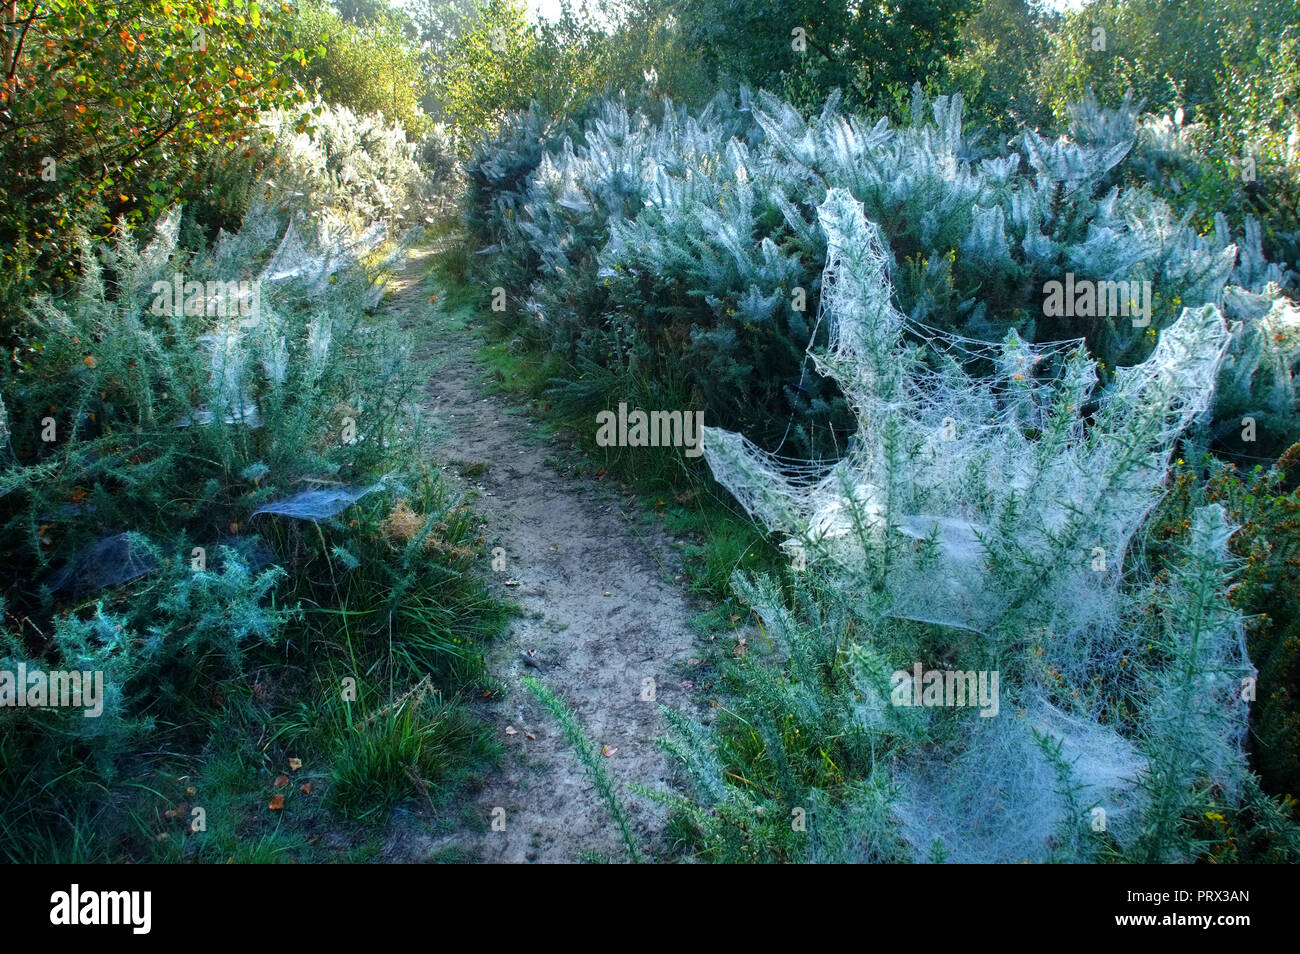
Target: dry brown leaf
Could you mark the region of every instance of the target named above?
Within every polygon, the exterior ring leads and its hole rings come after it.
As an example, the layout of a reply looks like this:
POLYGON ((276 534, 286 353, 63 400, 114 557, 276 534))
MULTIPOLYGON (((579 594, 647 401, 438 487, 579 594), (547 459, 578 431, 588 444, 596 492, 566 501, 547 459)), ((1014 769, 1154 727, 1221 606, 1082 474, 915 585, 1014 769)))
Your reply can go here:
POLYGON ((302 766, 302 761, 297 758, 290 757, 288 760, 288 766, 291 771, 298 771, 302 766))
POLYGON ((617 748, 606 744, 602 746, 602 754, 606 757, 612 757, 617 752, 617 748))
POLYGON ((274 787, 279 788, 283 787, 288 784, 289 780, 287 776, 283 774, 279 774, 274 781, 274 787))
POLYGON ((269 804, 270 811, 281 811, 284 807, 284 795, 276 793, 272 798, 269 804))

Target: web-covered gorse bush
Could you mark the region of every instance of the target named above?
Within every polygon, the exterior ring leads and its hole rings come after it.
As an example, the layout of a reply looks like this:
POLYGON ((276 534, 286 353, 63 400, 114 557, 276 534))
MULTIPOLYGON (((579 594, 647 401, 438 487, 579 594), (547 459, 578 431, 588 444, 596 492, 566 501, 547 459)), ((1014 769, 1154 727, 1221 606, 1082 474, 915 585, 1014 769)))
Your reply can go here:
MULTIPOLYGON (((105 676, 106 710, 96 719, 68 709, 3 709, 0 731, 6 810, 0 821, 15 857, 41 856, 43 825, 67 822, 69 803, 90 807, 80 776, 90 770, 97 786, 113 782, 126 756, 160 724, 187 724, 221 698, 227 681, 243 682, 245 658, 281 641, 300 615, 298 595, 319 603, 381 585, 394 601, 388 619, 404 619, 414 572, 460 590, 418 559, 440 516, 401 506, 410 526, 401 539, 381 539, 378 524, 393 501, 432 499, 415 465, 422 434, 410 405, 416 382, 405 359, 406 338, 375 312, 389 272, 415 231, 401 235, 400 210, 423 194, 425 182, 401 130, 332 110, 311 136, 279 130, 290 155, 280 180, 261 183, 240 228, 195 249, 184 246, 186 212, 177 207, 155 224, 146 241, 123 230, 112 246, 82 246, 79 287, 64 297, 39 296, 26 304, 23 347, 0 375, 0 546, 6 570, 0 589, 3 668, 100 670, 105 676), (373 541, 336 518, 351 506, 350 525, 371 527, 373 541)), ((354 611, 353 628, 360 636, 363 611, 354 611)), ((424 213, 423 205, 405 213, 412 223, 424 213)), ((419 624, 431 642, 434 626, 426 619, 419 624)))
POLYGON ((834 98, 811 120, 771 95, 740 93, 693 115, 667 104, 645 112, 608 99, 577 129, 522 115, 471 161, 468 222, 481 248, 479 281, 511 292, 502 327, 564 357, 569 375, 558 392, 584 395, 594 409, 641 398, 632 381, 676 381, 706 417, 705 457, 713 474, 764 527, 782 536, 799 568, 782 580, 738 574, 734 584, 771 653, 743 652, 725 671, 735 702, 709 731, 676 715, 669 747, 690 770, 694 797, 674 798, 683 837, 706 857, 729 860, 1188 860, 1233 849, 1255 857, 1294 857, 1298 840, 1284 804, 1264 796, 1242 753, 1257 676, 1246 647, 1229 509, 1211 497, 1185 509, 1155 552, 1143 537, 1176 450, 1259 457, 1280 452, 1298 433, 1292 373, 1300 356, 1300 312, 1287 294, 1295 275, 1264 257, 1259 227, 1248 218, 1236 237, 1222 215, 1207 235, 1150 188, 1123 184, 1129 158, 1155 174, 1189 158, 1162 119, 1080 103, 1069 138, 1023 130, 1005 150, 987 148, 963 124, 960 97, 915 98, 907 126, 841 114, 834 98), (995 709, 896 704, 897 673, 914 671, 998 674, 995 709), (1073 317, 1044 307, 1049 281, 1125 283, 1149 310, 1073 317))
POLYGON ((840 453, 853 429, 852 415, 835 389, 807 372, 806 347, 824 342, 825 329, 813 329, 826 246, 814 219, 828 188, 846 188, 881 231, 898 309, 917 322, 996 341, 1011 327, 1029 342, 1085 337, 1107 376, 1150 355, 1158 333, 1188 307, 1217 303, 1237 329, 1215 412, 1222 441, 1230 440, 1228 422, 1254 412, 1264 446, 1279 451, 1295 434, 1289 373, 1297 359, 1299 318, 1284 289, 1293 279, 1286 267, 1265 261, 1253 222, 1235 240, 1222 217, 1214 234, 1198 235, 1165 201, 1144 188, 1120 188, 1119 168, 1139 137, 1134 116, 1083 103, 1076 114, 1077 141, 1025 130, 1004 154, 981 148, 979 135, 963 129, 961 98, 914 99, 911 125, 896 127, 841 114, 834 99, 811 122, 771 95, 718 97, 698 117, 664 102, 657 118, 607 99, 578 130, 561 130, 534 111, 505 126, 498 140, 482 145, 470 165, 469 225, 483 249, 481 283, 507 289, 515 324, 568 359, 572 378, 604 375, 608 399, 620 380, 637 371, 686 379, 712 423, 742 430, 762 446, 816 458, 840 453), (1150 319, 1045 316, 1044 286, 1069 274, 1077 281, 1151 283, 1150 319))
MULTIPOLYGON (((1231 528, 1219 506, 1196 511, 1183 557, 1167 579, 1138 586, 1124 572, 1134 533, 1157 499, 1175 440, 1206 409, 1230 335, 1214 306, 1185 310, 1143 364, 1119 372, 1085 427, 1097 371, 1080 344, 1031 346, 1012 333, 1000 344, 984 344, 917 326, 893 308, 879 235, 847 192, 832 189, 818 214, 830 250, 823 282, 823 318, 832 329, 827 350, 815 354, 818 370, 841 381, 860 423, 853 449, 830 469, 791 479, 789 466, 728 431, 707 430, 704 453, 716 477, 769 529, 783 533, 843 630, 808 629, 808 617, 790 612, 773 584, 738 577, 737 584, 773 639, 792 654, 788 673, 767 694, 785 693, 793 710, 822 710, 813 681, 798 676, 817 640, 834 640, 829 665, 844 726, 872 755, 869 788, 849 794, 839 810, 871 819, 872 829, 835 833, 850 858, 883 860, 898 851, 923 861, 937 840, 945 857, 966 861, 1085 860, 1113 852, 1159 862, 1190 857, 1187 823, 1217 800, 1235 806, 1243 796, 1245 764, 1241 749, 1255 674, 1246 655, 1241 618, 1226 601, 1231 528), (999 685, 981 707, 898 707, 892 672, 911 672, 918 662, 924 670, 998 673, 999 685)), ((829 808, 812 822, 816 845, 825 831, 847 824, 829 808)))

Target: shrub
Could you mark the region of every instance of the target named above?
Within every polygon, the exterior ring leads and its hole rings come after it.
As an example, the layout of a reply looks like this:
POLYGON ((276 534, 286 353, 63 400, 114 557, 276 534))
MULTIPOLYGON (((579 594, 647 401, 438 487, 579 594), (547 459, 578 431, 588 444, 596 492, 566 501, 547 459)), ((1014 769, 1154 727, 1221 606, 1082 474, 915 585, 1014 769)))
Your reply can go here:
POLYGON ((1300 696, 1300 643, 1292 607, 1300 596, 1300 556, 1296 552, 1300 491, 1286 489, 1298 450, 1293 448, 1271 468, 1259 466, 1244 474, 1212 457, 1196 468, 1183 463, 1176 469, 1169 496, 1155 516, 1150 534, 1156 558, 1163 556, 1163 541, 1177 537, 1195 508, 1213 503, 1224 507, 1230 519, 1242 527, 1232 539, 1231 550, 1244 569, 1231 592, 1233 603, 1248 619, 1247 646, 1259 669, 1259 697, 1252 707, 1252 730, 1246 745, 1265 791, 1295 797, 1300 791, 1300 718, 1297 714, 1297 700, 1300 696))
POLYGON ((1072 104, 1093 90, 1103 101, 1117 103, 1126 94, 1158 116, 1180 114, 1197 132, 1199 160, 1190 172, 1178 171, 1165 180, 1166 196, 1190 209, 1195 201, 1205 221, 1222 211, 1237 228, 1249 216, 1260 221, 1266 249, 1274 259, 1295 262, 1300 256, 1300 224, 1296 204, 1296 131, 1300 126, 1294 98, 1298 80, 1296 45, 1300 40, 1300 7, 1290 0, 1261 4, 1245 0, 1186 0, 1177 4, 1140 0, 1105 0, 1063 15, 1057 28, 1048 35, 1051 49, 1028 74, 1025 84, 1064 122, 1072 104))
POLYGON ((709 421, 746 432, 761 445, 814 458, 841 454, 853 427, 837 389, 811 374, 804 352, 825 341, 826 329, 813 321, 826 242, 810 219, 830 186, 847 189, 882 231, 899 309, 917 322, 997 341, 1013 328, 1025 341, 1085 338, 1107 375, 1144 359, 1185 306, 1220 303, 1231 321, 1240 321, 1217 414, 1222 426, 1248 409, 1274 408, 1269 442, 1291 440, 1289 374, 1297 359, 1287 269, 1264 260, 1259 228, 1248 220, 1244 238, 1234 243, 1226 219, 1219 217, 1212 235, 1200 235, 1143 187, 1119 188, 1114 178, 1137 138, 1135 117, 1083 103, 1076 117, 1079 142, 1024 131, 1005 154, 983 152, 964 132, 960 97, 924 101, 918 90, 907 126, 841 115, 833 98, 811 122, 772 95, 720 97, 696 117, 666 105, 659 119, 609 99, 575 132, 533 110, 506 125, 498 139, 480 148, 469 168, 468 225, 486 260, 477 280, 485 290, 499 285, 511 294, 510 325, 566 358, 568 389, 611 406, 620 396, 591 385, 600 378, 660 377, 690 386, 709 421), (1150 324, 1127 318, 1047 315, 1046 286, 1070 273, 1082 281, 1151 283, 1150 324))
MULTIPOLYGON (((1199 506, 1160 575, 1133 574, 1134 534, 1158 497, 1173 444, 1205 408, 1228 343, 1227 328, 1214 306, 1185 310, 1144 364, 1123 370, 1100 395, 1086 428, 1082 419, 1096 375, 1091 361, 1077 348, 1056 364, 1052 346, 1029 347, 1012 334, 998 346, 920 328, 893 308, 879 234, 847 192, 832 189, 818 212, 828 249, 822 315, 836 329, 816 365, 844 385, 859 421, 858 442, 830 469, 789 478, 789 466, 723 430, 706 430, 705 457, 717 477, 755 517, 804 553, 809 581, 791 601, 772 580, 734 580, 779 656, 767 681, 736 666, 745 692, 724 744, 679 719, 676 748, 695 778, 709 816, 687 809, 683 815, 707 849, 765 857, 987 861, 1135 859, 1149 861, 1193 860, 1207 852, 1206 819, 1245 818, 1250 785, 1242 748, 1253 668, 1245 650, 1242 618, 1229 602, 1228 585, 1237 570, 1227 547, 1235 529, 1221 504, 1199 506), (899 705, 898 691, 913 668, 998 673, 1000 684, 980 707, 899 705), (914 350, 903 347, 905 327, 928 342, 914 350), (978 378, 967 368, 992 366, 978 378)), ((1265 842, 1295 843, 1282 806, 1266 801, 1265 842)))
MULTIPOLYGON (((277 171, 269 182, 245 183, 248 209, 237 232, 219 231, 211 244, 178 207, 160 219, 144 244, 124 226, 112 247, 83 242, 79 284, 72 295, 39 295, 26 306, 24 346, 0 374, 0 542, 9 559, 3 585, 3 657, 38 668, 103 670, 108 704, 97 720, 63 709, 3 710, 0 749, 5 766, 3 828, 11 858, 51 858, 73 849, 96 859, 145 856, 156 848, 123 820, 134 811, 132 781, 149 765, 199 757, 209 740, 269 719, 286 720, 286 697, 311 698, 323 681, 337 699, 338 670, 391 687, 416 674, 438 678, 446 692, 435 716, 405 714, 416 748, 402 742, 399 762, 416 765, 427 781, 436 754, 449 781, 482 756, 482 736, 462 710, 458 689, 481 680, 481 649, 505 616, 469 570, 477 525, 438 480, 414 465, 428 438, 409 410, 416 384, 405 338, 375 311, 388 272, 418 231, 390 237, 381 215, 397 230, 421 214, 426 181, 400 128, 316 106, 314 132, 299 131, 311 112, 267 115, 277 171)), ((246 156, 212 174, 237 181, 246 156)), ((413 792, 405 780, 379 806, 413 792)), ((384 785, 396 776, 363 770, 384 785)), ((339 804, 354 804, 344 781, 339 804)))
MULTIPOLYGON (((212 150, 242 147, 249 122, 261 110, 297 102, 300 92, 282 78, 290 52, 286 10, 276 3, 206 6, 145 0, 99 5, 70 0, 48 0, 39 4, 7 4, 0 14, 8 76, 1 92, 0 157, 11 178, 0 198, 0 239, 5 266, 0 275, 0 305, 5 319, 12 318, 25 298, 53 283, 61 293, 76 280, 77 234, 108 235, 119 218, 142 227, 174 205, 202 192, 200 170, 212 150)), ((6 319, 0 333, 12 333, 6 319)))

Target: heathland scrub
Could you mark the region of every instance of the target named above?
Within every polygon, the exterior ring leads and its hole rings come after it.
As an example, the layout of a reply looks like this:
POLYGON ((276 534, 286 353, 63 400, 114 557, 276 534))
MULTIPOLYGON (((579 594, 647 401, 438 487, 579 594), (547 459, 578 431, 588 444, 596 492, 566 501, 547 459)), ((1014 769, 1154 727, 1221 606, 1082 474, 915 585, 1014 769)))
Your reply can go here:
POLYGON ((405 322, 421 337, 418 357, 429 369, 424 403, 443 435, 435 454, 446 470, 461 476, 478 495, 474 506, 489 521, 485 534, 492 558, 481 568, 495 591, 521 608, 508 636, 489 651, 488 666, 500 689, 477 704, 507 752, 502 769, 488 777, 450 830, 415 830, 411 820, 395 819, 386 856, 394 860, 572 861, 593 855, 624 859, 621 835, 556 720, 522 684, 530 676, 554 692, 572 711, 603 760, 643 849, 662 854, 667 813, 662 805, 632 794, 631 785, 668 790, 674 768, 654 740, 666 732, 660 705, 699 715, 690 669, 699 653, 687 622, 697 614, 671 579, 673 554, 662 532, 645 533, 632 524, 632 503, 608 485, 559 473, 551 462, 559 450, 538 424, 493 389, 477 354, 481 343, 468 324, 481 317, 471 303, 448 308, 445 288, 421 283, 417 254, 401 277, 393 308, 406 308, 405 322))

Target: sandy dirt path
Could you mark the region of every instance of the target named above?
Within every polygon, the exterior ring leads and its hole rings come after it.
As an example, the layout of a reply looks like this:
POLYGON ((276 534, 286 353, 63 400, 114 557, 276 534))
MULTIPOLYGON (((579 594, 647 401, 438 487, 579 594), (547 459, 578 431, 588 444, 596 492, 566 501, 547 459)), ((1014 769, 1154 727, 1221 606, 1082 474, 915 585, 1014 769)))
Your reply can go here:
POLYGON ((666 791, 676 770, 654 740, 666 730, 659 704, 700 717, 689 669, 699 649, 686 622, 701 609, 690 605, 676 582, 679 560, 668 536, 633 521, 634 502, 616 486, 563 474, 552 461, 566 449, 540 439, 537 422, 494 391, 476 359, 478 337, 428 301, 425 253, 416 252, 396 279, 388 305, 405 325, 432 323, 418 358, 430 368, 425 405, 446 435, 436 453, 449 474, 471 474, 464 484, 479 491, 473 506, 487 519, 486 542, 504 551, 504 570, 484 572, 494 592, 522 607, 507 636, 489 651, 489 670, 504 688, 503 698, 481 708, 507 751, 502 768, 486 780, 450 831, 412 832, 414 818, 398 824, 386 854, 396 860, 425 860, 441 857, 490 862, 572 862, 596 855, 625 860, 620 834, 558 724, 519 680, 532 675, 563 698, 602 755, 642 844, 652 856, 666 851, 664 806, 632 794, 630 783, 666 791), (505 831, 492 829, 493 809, 504 808, 505 831))

